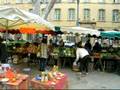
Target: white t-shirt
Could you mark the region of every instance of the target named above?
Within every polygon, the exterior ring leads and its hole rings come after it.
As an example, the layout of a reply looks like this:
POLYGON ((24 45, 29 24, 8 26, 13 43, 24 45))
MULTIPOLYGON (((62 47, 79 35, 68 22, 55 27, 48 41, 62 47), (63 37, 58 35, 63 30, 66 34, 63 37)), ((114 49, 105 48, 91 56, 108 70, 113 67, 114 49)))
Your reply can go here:
POLYGON ((88 55, 89 55, 88 51, 84 48, 77 48, 76 53, 76 57, 75 62, 76 62, 80 59, 78 58, 83 58, 88 55))

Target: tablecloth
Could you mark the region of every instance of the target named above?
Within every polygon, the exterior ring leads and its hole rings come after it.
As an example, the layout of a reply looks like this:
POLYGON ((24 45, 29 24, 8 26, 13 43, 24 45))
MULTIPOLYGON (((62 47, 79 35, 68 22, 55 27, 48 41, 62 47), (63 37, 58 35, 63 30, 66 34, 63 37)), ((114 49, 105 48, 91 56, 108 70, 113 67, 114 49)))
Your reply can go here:
POLYGON ((68 78, 66 74, 63 76, 57 76, 59 77, 56 77, 60 79, 53 80, 46 82, 41 82, 40 80, 36 80, 34 77, 31 81, 31 84, 34 90, 35 89, 46 89, 44 90, 51 89, 56 90, 67 89, 68 87, 68 78))
MULTIPOLYGON (((28 80, 29 76, 27 75, 20 74, 18 79, 17 80, 13 82, 14 81, 10 81, 6 82, 6 85, 8 90, 11 89, 15 90, 16 89, 20 89, 21 90, 30 88, 29 87, 28 85, 29 79, 28 80)), ((1 77, 1 79, 2 79, 2 78, 1 77)), ((1 87, 0 89, 1 90, 1 87)))

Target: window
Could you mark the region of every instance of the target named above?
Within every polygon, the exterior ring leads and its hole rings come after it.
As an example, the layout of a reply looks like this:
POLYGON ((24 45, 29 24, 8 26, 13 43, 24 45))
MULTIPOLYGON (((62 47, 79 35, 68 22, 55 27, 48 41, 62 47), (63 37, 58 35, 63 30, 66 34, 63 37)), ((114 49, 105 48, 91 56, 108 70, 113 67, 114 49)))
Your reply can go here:
POLYGON ((86 21, 90 20, 90 9, 84 9, 84 20, 88 20, 86 21))
POLYGON ((23 0, 23 3, 32 3, 32 0, 23 0))
POLYGON ((56 0, 56 3, 61 3, 61 0, 56 0))
POLYGON ((98 0, 99 3, 105 3, 105 0, 98 0))
POLYGON ((9 0, 4 0, 3 3, 6 4, 10 4, 11 1, 9 0))
POLYGON ((105 21, 105 10, 103 9, 99 9, 99 16, 98 14, 99 18, 99 21, 105 21))
POLYGON ((44 0, 41 0, 40 3, 43 4, 44 2, 44 0))
POLYGON ((119 10, 113 10, 113 14, 112 21, 114 22, 118 22, 119 20, 119 10))
POLYGON ((32 14, 33 10, 34 9, 29 9, 29 13, 30 11, 32 14))
POLYGON ((74 0, 68 0, 69 3, 74 3, 76 1, 74 0))
POLYGON ((41 14, 39 15, 43 16, 45 13, 45 8, 44 8, 42 9, 41 10, 41 14))
POLYGON ((120 0, 113 0, 113 3, 120 3, 120 0))
POLYGON ((16 0, 16 3, 22 3, 24 1, 22 0, 16 0))
POLYGON ((42 0, 40 1, 42 5, 44 2, 44 4, 49 2, 47 1, 49 0, 42 0))
POLYGON ((61 16, 61 9, 55 9, 54 18, 56 20, 60 20, 61 16))
POLYGON ((48 0, 45 0, 45 3, 48 3, 48 0))
POLYGON ((72 9, 72 8, 68 10, 68 20, 75 20, 75 9, 72 9))
POLYGON ((89 0, 83 0, 84 3, 89 3, 91 1, 89 0))

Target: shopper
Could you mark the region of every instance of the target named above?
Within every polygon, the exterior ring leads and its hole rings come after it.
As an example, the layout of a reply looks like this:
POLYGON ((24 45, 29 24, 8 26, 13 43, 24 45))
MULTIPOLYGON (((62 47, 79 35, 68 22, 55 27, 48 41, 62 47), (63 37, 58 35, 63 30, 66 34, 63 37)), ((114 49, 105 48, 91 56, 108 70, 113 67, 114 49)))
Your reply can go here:
POLYGON ((47 64, 48 54, 48 50, 47 41, 47 37, 43 37, 42 42, 40 46, 41 46, 41 47, 40 51, 41 49, 40 53, 41 51, 40 55, 41 53, 40 57, 41 55, 39 66, 39 70, 41 71, 45 71, 46 66, 47 64))
POLYGON ((88 74, 88 64, 89 58, 89 54, 87 50, 80 45, 82 44, 78 44, 78 46, 76 52, 76 58, 74 62, 74 66, 75 65, 79 64, 77 63, 80 62, 79 71, 80 69, 80 74, 84 72, 85 70, 85 74, 88 74))
POLYGON ((2 44, 3 40, 0 36, 0 62, 3 63, 7 63, 8 54, 6 45, 3 43, 2 44))

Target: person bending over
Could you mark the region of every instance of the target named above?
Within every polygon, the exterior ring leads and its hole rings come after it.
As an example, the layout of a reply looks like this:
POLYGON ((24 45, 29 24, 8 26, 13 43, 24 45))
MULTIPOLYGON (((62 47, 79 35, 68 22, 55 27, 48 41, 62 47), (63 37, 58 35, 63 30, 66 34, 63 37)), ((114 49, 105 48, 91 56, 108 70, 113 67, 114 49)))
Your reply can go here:
POLYGON ((88 66, 89 56, 89 52, 84 48, 80 45, 79 44, 76 50, 76 58, 73 64, 76 65, 80 62, 79 71, 80 69, 80 74, 82 74, 85 70, 85 74, 88 74, 88 66))

